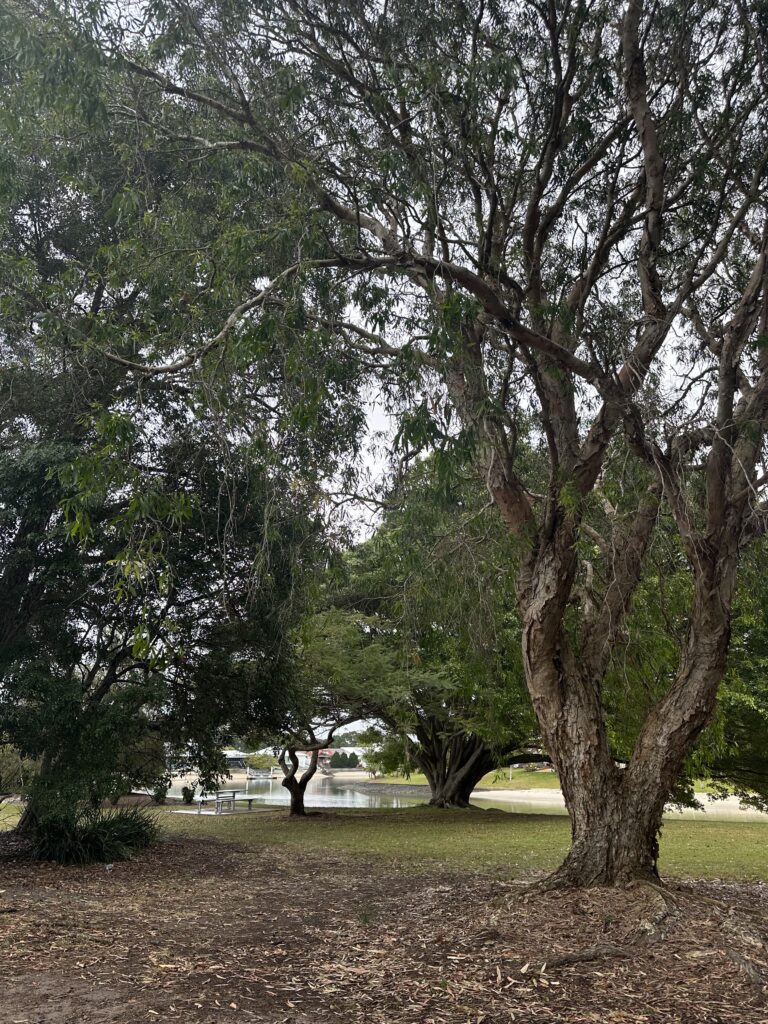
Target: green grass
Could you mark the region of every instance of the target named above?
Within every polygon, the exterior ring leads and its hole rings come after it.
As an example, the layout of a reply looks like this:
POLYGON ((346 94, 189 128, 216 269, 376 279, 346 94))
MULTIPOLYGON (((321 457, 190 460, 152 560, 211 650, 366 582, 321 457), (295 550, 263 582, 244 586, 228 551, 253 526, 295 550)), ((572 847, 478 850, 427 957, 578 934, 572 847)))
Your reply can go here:
MULTIPOLYGON (((531 772, 524 769, 516 769, 502 768, 488 773, 478 784, 478 788, 504 790, 532 790, 541 789, 556 790, 560 788, 559 776, 554 772, 541 770, 531 772)), ((377 783, 394 783, 408 785, 427 785, 427 779, 423 774, 415 773, 407 777, 397 774, 393 774, 368 780, 377 783)), ((707 779, 700 779, 695 782, 695 791, 706 794, 719 792, 720 788, 707 779)))
POLYGON ((546 770, 530 771, 523 769, 506 769, 499 769, 486 775, 477 786, 484 788, 519 790, 541 789, 556 790, 560 788, 560 782, 559 777, 555 772, 546 770))
MULTIPOLYGON (((433 870, 442 865, 454 869, 486 870, 509 877, 524 877, 556 867, 567 850, 570 824, 563 816, 513 814, 501 811, 449 811, 420 806, 403 810, 377 810, 329 812, 302 820, 290 820, 285 810, 215 817, 166 814, 163 820, 171 831, 263 846, 282 845, 296 850, 335 851, 399 862, 409 871, 433 870)), ((768 879, 768 861, 764 855, 768 841, 768 823, 675 821, 665 823, 661 844, 660 871, 667 876, 697 878, 768 879)))
MULTIPOLYGON (((560 789, 559 778, 556 773, 548 771, 540 771, 530 772, 523 769, 512 769, 510 778, 510 770, 506 768, 490 772, 478 783, 478 787, 507 790, 560 789)), ((372 782, 417 785, 427 785, 427 778, 418 772, 407 777, 395 774, 373 779, 372 782)))
POLYGON ((8 830, 14 827, 21 812, 21 806, 17 804, 4 804, 0 806, 0 831, 8 830))

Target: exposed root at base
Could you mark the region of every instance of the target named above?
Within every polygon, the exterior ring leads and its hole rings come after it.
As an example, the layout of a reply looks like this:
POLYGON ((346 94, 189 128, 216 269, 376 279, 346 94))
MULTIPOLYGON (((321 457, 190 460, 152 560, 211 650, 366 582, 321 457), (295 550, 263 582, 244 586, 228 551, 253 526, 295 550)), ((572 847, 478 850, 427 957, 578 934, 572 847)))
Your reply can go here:
POLYGON ((531 964, 526 965, 526 970, 521 969, 521 974, 534 970, 541 975, 548 969, 570 964, 585 963, 607 958, 617 958, 622 959, 629 958, 632 954, 631 949, 614 945, 599 945, 590 948, 560 955, 554 955, 542 961, 540 965, 535 967, 531 964))

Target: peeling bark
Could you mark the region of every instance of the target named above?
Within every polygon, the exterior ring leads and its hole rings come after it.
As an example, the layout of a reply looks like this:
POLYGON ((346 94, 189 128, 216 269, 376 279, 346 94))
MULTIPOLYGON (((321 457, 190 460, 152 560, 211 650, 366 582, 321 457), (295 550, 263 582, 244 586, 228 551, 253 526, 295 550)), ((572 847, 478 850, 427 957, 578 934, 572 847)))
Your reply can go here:
POLYGON ((657 880, 658 837, 663 811, 686 756, 713 713, 717 691, 724 672, 730 633, 730 608, 735 580, 735 563, 732 551, 698 564, 688 637, 673 684, 645 719, 628 766, 617 766, 608 741, 602 697, 602 680, 609 661, 604 628, 583 629, 580 651, 574 652, 571 640, 563 635, 560 602, 569 585, 570 552, 555 532, 549 553, 539 555, 529 588, 520 594, 527 680, 544 741, 557 769, 572 825, 572 846, 563 865, 547 884, 554 886, 621 885, 636 879, 657 880))

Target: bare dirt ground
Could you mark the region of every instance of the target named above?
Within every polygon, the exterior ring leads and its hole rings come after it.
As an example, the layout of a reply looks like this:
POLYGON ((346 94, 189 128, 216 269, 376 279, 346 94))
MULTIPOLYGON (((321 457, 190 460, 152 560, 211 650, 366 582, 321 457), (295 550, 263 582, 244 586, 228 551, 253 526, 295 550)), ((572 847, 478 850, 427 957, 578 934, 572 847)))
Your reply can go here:
POLYGON ((134 862, 85 868, 26 863, 11 855, 0 863, 0 1021, 5 1024, 126 1024, 145 1021, 260 1022, 271 1024, 523 1024, 667 1024, 765 1024, 768 1017, 768 886, 760 884, 685 883, 661 893, 647 885, 632 890, 537 894, 482 873, 415 874, 386 861, 334 854, 298 855, 277 847, 258 850, 209 840, 182 838, 168 840, 134 862))

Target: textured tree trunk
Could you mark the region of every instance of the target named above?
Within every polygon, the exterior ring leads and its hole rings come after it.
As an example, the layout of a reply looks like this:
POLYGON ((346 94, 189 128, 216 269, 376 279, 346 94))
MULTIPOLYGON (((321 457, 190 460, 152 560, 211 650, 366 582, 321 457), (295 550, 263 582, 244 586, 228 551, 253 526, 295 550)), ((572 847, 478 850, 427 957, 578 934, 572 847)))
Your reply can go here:
POLYGON ((282 785, 289 791, 290 797, 290 816, 306 816, 304 800, 306 788, 306 784, 294 777, 282 779, 282 785))
POLYGON ((559 682, 567 695, 557 719, 540 719, 547 746, 558 772, 571 823, 571 847, 564 863, 546 884, 553 887, 564 886, 620 885, 635 879, 657 879, 658 833, 667 792, 644 776, 636 764, 623 768, 616 765, 612 756, 595 688, 576 676, 559 682))
POLYGON ((304 771, 300 778, 297 777, 298 769, 298 758, 295 749, 288 748, 280 755, 279 762, 284 773, 284 777, 281 784, 290 793, 290 816, 297 816, 302 817, 307 816, 304 802, 307 785, 316 772, 318 761, 318 749, 312 750, 309 767, 304 771), (286 754, 290 761, 290 766, 286 761, 286 754))
POLYGON ((568 793, 566 800, 571 818, 572 834, 571 847, 564 862, 546 884, 550 886, 587 887, 595 885, 623 885, 635 880, 657 881, 658 835, 666 796, 657 789, 646 791, 629 784, 628 769, 616 768, 612 776, 568 793))
POLYGON ((529 589, 522 594, 523 652, 527 681, 545 745, 557 769, 572 827, 572 846, 562 866, 547 883, 552 886, 623 885, 635 879, 657 880, 658 837, 663 811, 685 759, 714 711, 717 691, 725 669, 734 578, 731 560, 698 568, 688 634, 674 681, 662 699, 650 710, 637 738, 630 762, 625 768, 616 765, 607 735, 601 689, 608 657, 595 646, 603 642, 599 628, 584 632, 579 645, 573 644, 562 628, 572 569, 568 551, 555 542, 550 551, 539 553, 529 589))
POLYGON ((468 733, 446 735, 440 731, 440 724, 432 718, 418 724, 416 732, 420 744, 413 757, 427 778, 431 793, 430 805, 445 808, 454 807, 467 808, 474 788, 483 776, 495 766, 495 760, 489 747, 478 737, 468 733))

